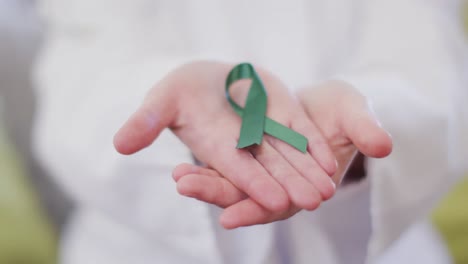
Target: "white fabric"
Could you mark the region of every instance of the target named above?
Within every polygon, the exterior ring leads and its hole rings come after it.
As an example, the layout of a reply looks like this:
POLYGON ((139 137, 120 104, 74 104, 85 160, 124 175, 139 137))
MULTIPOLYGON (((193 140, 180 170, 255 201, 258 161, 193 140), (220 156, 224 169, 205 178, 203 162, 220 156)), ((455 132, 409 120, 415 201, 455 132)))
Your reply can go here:
POLYGON ((457 1, 383 0, 274 1, 258 0, 220 1, 161 0, 42 0, 41 9, 49 28, 48 37, 37 66, 36 77, 40 110, 37 116, 35 135, 37 156, 79 204, 64 240, 62 263, 308 263, 313 262, 326 264, 375 262, 410 225, 424 218, 434 204, 461 174, 468 144, 466 101, 466 50, 458 20, 457 1), (387 159, 369 161, 369 181, 344 188, 331 200, 314 213, 303 212, 287 221, 232 231, 220 230, 217 221, 218 209, 177 196, 170 174, 175 164, 192 161, 189 150, 167 131, 153 145, 135 156, 125 157, 116 154, 111 144, 114 133, 136 107, 153 84, 172 68, 195 58, 224 60, 235 62, 248 60, 266 67, 282 78, 292 89, 332 78, 340 78, 351 83, 372 99, 377 114, 393 136, 395 144, 394 153, 387 159))
POLYGON ((377 262, 377 264, 387 264, 402 263, 406 264, 417 263, 434 264, 449 263, 453 263, 453 261, 447 250, 443 244, 441 244, 442 239, 441 239, 439 234, 434 229, 430 223, 426 221, 422 221, 413 227, 400 238, 398 243, 396 243, 387 250, 377 262))

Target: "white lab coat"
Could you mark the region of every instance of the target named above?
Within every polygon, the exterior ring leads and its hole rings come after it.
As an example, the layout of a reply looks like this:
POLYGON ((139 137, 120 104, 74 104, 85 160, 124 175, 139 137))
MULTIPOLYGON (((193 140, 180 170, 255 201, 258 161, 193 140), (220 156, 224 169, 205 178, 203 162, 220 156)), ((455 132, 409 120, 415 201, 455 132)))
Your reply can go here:
MULTIPOLYGON (((38 61, 36 75, 39 103, 35 134, 37 156, 57 180, 78 203, 62 242, 61 262, 67 264, 82 263, 320 263, 324 264, 378 262, 399 243, 394 243, 408 227, 424 218, 437 201, 461 175, 465 165, 467 140, 466 91, 465 45, 458 19, 457 1, 381 0, 275 1, 257 0, 220 1, 160 0, 43 0, 40 6, 48 27, 48 36, 38 61), (137 106, 151 86, 171 69, 192 59, 214 59, 234 62, 249 61, 262 65, 281 77, 292 89, 332 78, 342 79, 353 84, 372 100, 377 114, 394 139, 394 152, 384 160, 368 160, 368 180, 341 189, 336 196, 315 212, 303 212, 286 221, 230 231, 221 230, 217 221, 219 209, 178 195, 170 175, 172 168, 179 163, 192 161, 190 151, 169 132, 165 132, 152 146, 131 157, 117 155, 112 145, 113 134, 137 106)), ((414 254, 420 250, 409 247, 417 259, 426 256, 433 262, 440 252, 427 246, 424 254, 414 254)))

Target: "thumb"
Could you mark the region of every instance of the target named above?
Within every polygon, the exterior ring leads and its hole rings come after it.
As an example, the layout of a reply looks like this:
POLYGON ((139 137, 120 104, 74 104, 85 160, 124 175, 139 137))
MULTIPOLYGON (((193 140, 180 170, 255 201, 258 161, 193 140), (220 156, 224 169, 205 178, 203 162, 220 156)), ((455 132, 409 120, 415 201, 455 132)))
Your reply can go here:
POLYGON ((171 89, 163 89, 162 84, 158 84, 153 88, 137 111, 130 117, 114 137, 114 145, 117 151, 122 154, 129 155, 134 153, 150 145, 159 135, 165 128, 170 126, 174 121, 176 117, 177 107, 171 95, 163 92, 167 92, 171 89))
POLYGON ((350 108, 341 116, 345 119, 342 121, 343 129, 347 136, 360 152, 369 157, 378 158, 382 158, 388 156, 392 150, 392 139, 389 133, 381 126, 370 105, 367 101, 363 104, 350 108))

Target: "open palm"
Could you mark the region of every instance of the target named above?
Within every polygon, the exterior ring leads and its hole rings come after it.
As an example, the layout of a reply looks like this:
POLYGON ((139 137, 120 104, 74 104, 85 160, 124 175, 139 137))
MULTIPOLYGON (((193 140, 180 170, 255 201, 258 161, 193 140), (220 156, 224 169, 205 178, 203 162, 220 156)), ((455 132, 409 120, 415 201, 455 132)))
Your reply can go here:
MULTIPOLYGON (((365 97, 349 84, 339 81, 332 81, 322 84, 317 87, 308 87, 297 94, 305 111, 325 137, 338 162, 338 169, 333 176, 334 183, 338 185, 358 150, 368 157, 381 158, 390 154, 392 147, 392 141, 390 136, 381 126, 373 114, 365 97)), ((253 199, 245 199, 250 197, 238 189, 232 183, 216 170, 188 164, 182 164, 174 170, 173 176, 177 183, 178 191, 183 195, 191 197, 226 208, 221 216, 220 221, 225 228, 233 228, 244 226, 267 223, 285 219, 292 216, 303 208, 292 205, 289 209, 282 212, 273 212, 260 205, 253 199)))
MULTIPOLYGON (((164 128, 168 128, 188 147, 197 159, 215 169, 205 174, 210 175, 215 170, 224 176, 219 178, 227 183, 225 191, 230 193, 222 203, 227 206, 241 200, 254 204, 277 214, 282 214, 296 207, 313 210, 325 199, 330 198, 334 193, 335 187, 330 177, 337 169, 334 156, 323 135, 307 115, 300 103, 289 92, 285 85, 272 74, 262 70, 258 71, 268 93, 268 105, 267 116, 305 136, 308 140, 306 153, 301 152, 276 138, 265 135, 262 144, 248 149, 236 149, 242 119, 231 108, 225 98, 224 84, 232 65, 210 61, 197 61, 179 67, 170 73, 151 89, 143 103, 116 134, 114 141, 116 149, 123 154, 132 154, 152 144, 164 128)), ((249 87, 249 80, 241 80, 232 84, 232 98, 238 102, 245 98, 249 87)), ((188 186, 191 178, 188 174, 180 183, 181 192, 184 192, 183 186, 188 186)), ((206 195, 212 195, 218 190, 211 188, 205 188, 206 195)), ((175 175, 186 175, 188 171, 179 169, 175 175)), ((192 192, 195 187, 190 187, 186 192, 192 192)))

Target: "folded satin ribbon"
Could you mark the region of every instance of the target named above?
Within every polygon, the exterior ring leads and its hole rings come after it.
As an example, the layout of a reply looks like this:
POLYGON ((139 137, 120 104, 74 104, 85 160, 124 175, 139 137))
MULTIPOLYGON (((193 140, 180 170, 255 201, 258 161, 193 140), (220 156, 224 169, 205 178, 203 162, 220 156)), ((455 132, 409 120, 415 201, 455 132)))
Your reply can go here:
POLYGON ((267 94, 261 80, 252 65, 248 63, 241 63, 233 68, 228 75, 225 86, 227 99, 234 110, 242 119, 242 123, 237 148, 245 148, 254 145, 260 145, 262 141, 264 133, 268 134, 285 142, 302 152, 306 154, 307 148, 307 138, 283 125, 267 117, 266 118, 267 100, 267 94), (251 79, 251 84, 244 108, 241 107, 231 99, 229 92, 230 86, 235 82, 242 79, 251 79))

